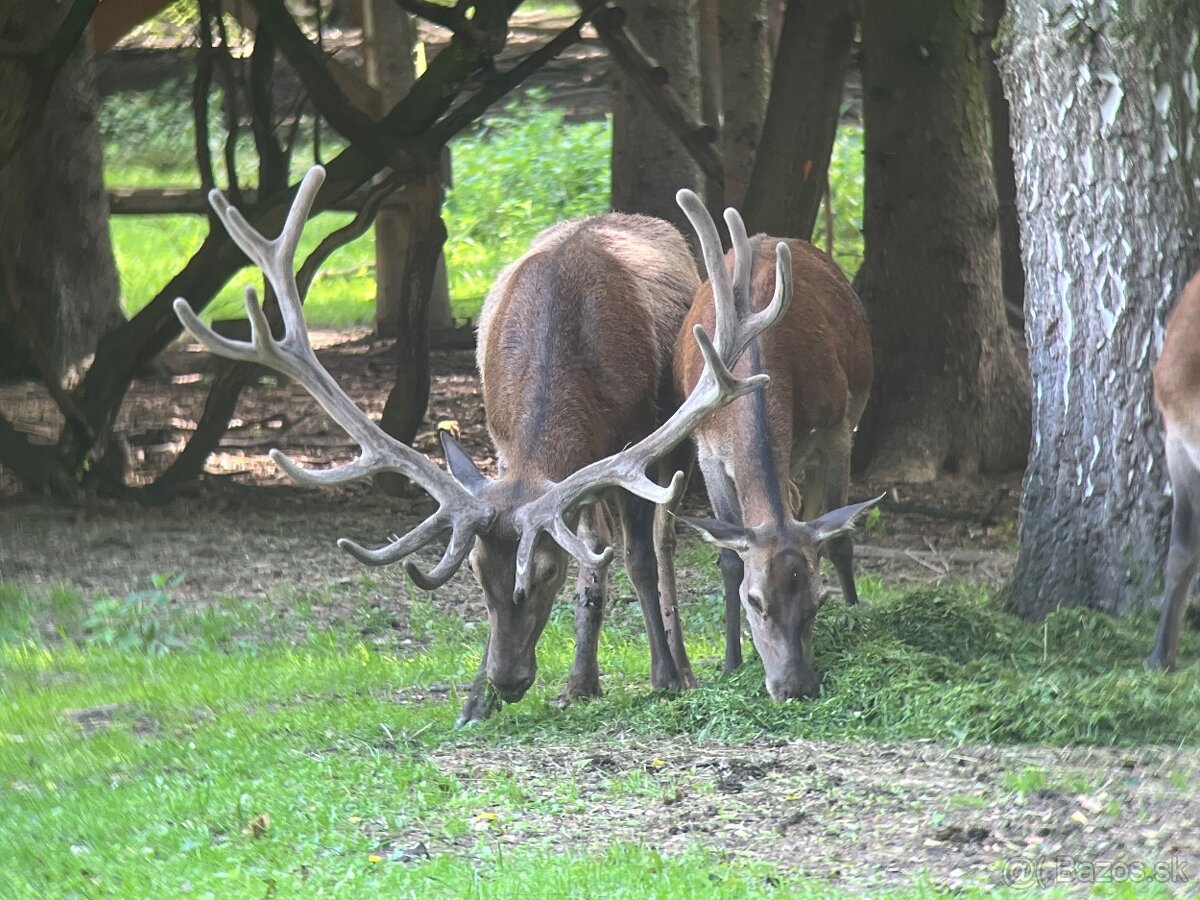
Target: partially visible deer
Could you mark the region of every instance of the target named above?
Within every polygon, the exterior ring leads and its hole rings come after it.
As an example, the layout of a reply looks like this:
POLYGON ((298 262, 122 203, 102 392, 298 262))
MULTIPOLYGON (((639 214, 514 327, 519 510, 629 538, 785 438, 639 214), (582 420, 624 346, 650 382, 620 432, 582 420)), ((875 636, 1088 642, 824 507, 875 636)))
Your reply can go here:
MULTIPOLYGON (((805 241, 789 240, 794 300, 778 325, 754 340, 734 370, 741 376, 764 372, 772 378, 769 389, 736 401, 705 420, 694 432, 700 464, 716 519, 682 519, 719 547, 726 611, 726 671, 741 665, 740 606, 744 604, 756 647, 764 665, 767 690, 775 700, 817 696, 820 684, 812 663, 812 626, 822 600, 817 579, 818 552, 826 543, 847 603, 857 603, 849 532, 856 518, 882 498, 846 507, 852 436, 865 406, 873 377, 872 348, 862 305, 831 259, 805 241), (801 486, 804 521, 798 519, 792 478, 801 486)), ((710 279, 701 288, 679 334, 674 365, 678 391, 690 391, 702 378, 703 362, 685 336, 694 327, 712 328, 722 315, 741 315, 768 302, 777 239, 759 235, 749 240, 740 219, 726 214, 731 240, 732 280, 726 268, 715 226, 700 227, 707 217, 689 213, 698 232, 710 279)))
MULTIPOLYGON (((444 431, 441 438, 449 473, 385 433, 354 404, 317 360, 308 342, 294 275, 294 256, 303 225, 325 173, 314 166, 301 185, 279 239, 266 240, 215 190, 209 200, 236 243, 263 271, 278 299, 285 335, 276 341, 251 288, 245 302, 252 329, 251 342, 228 341, 202 324, 183 298, 173 308, 188 331, 215 354, 267 365, 299 382, 363 449, 359 459, 330 469, 308 471, 275 449, 270 456, 295 480, 314 485, 339 485, 383 471, 403 473, 438 501, 439 508, 414 530, 375 550, 342 538, 338 545, 366 564, 389 565, 450 534, 440 561, 426 574, 409 561, 405 569, 418 586, 429 591, 447 582, 468 556, 487 603, 490 632, 476 685, 459 722, 478 720, 494 707, 490 685, 503 701, 519 701, 536 677, 535 649, 572 556, 580 563, 586 583, 605 574, 612 555, 601 515, 579 521, 587 508, 615 494, 625 530, 627 568, 640 600, 650 640, 652 683, 655 688, 677 688, 690 676, 685 656, 674 657, 660 606, 653 532, 655 504, 673 504, 684 485, 681 472, 665 487, 647 477, 647 469, 664 458, 713 410, 765 384, 766 375, 736 380, 728 369, 752 338, 779 318, 788 296, 785 277, 767 310, 739 319, 724 309, 712 341, 702 327, 694 330, 705 372, 676 411, 663 422, 659 406, 669 392, 669 363, 676 330, 699 278, 681 235, 665 222, 638 216, 610 215, 564 223, 542 232, 527 253, 503 271, 489 294, 481 318, 479 353, 488 421, 500 453, 501 474, 494 480, 483 475, 460 445, 444 431)), ((580 604, 576 666, 569 688, 582 697, 600 692, 595 653, 603 606, 580 604)))
POLYGON ((1169 318, 1161 354, 1153 370, 1154 396, 1163 416, 1166 459, 1173 496, 1172 524, 1167 559, 1162 607, 1155 645, 1145 664, 1152 669, 1172 670, 1176 667, 1180 631, 1200 556, 1200 272, 1188 282, 1169 318))

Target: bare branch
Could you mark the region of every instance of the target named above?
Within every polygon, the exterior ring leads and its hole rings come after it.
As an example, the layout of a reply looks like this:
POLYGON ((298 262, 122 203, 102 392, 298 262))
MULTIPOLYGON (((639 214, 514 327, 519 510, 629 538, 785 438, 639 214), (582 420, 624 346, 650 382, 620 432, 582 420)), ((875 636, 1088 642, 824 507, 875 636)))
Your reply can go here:
POLYGON ((724 164, 722 156, 715 144, 718 132, 714 126, 698 120, 688 109, 670 83, 668 71, 653 60, 625 28, 625 12, 618 7, 606 6, 593 16, 592 20, 612 59, 640 88, 645 98, 656 111, 667 128, 675 134, 706 176, 719 184, 724 183, 724 164))

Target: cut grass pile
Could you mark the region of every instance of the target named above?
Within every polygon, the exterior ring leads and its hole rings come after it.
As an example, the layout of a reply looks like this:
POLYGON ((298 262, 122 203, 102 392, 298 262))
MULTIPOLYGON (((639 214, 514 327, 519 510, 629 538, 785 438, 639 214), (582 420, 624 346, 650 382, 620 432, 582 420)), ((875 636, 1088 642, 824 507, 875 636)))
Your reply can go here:
MULTIPOLYGON (((171 582, 161 578, 153 588, 133 597, 88 602, 67 589, 36 594, 14 585, 0 588, 0 847, 0 882, 15 896, 126 896, 191 891, 200 896, 295 895, 492 896, 567 896, 586 884, 595 896, 820 895, 824 886, 742 860, 731 862, 699 851, 663 859, 646 847, 618 846, 600 857, 508 848, 486 833, 487 816, 500 812, 516 823, 529 804, 578 805, 567 784, 557 793, 528 792, 498 771, 467 781, 444 776, 426 760, 434 747, 597 743, 634 733, 738 741, 760 736, 1058 744, 1195 744, 1200 734, 1200 686, 1188 671, 1170 678, 1140 668, 1154 628, 1149 615, 1122 622, 1084 611, 1059 611, 1043 624, 1023 623, 994 610, 977 591, 952 587, 895 594, 864 578, 865 608, 849 609, 834 599, 821 615, 816 644, 825 690, 817 702, 779 705, 766 700, 757 663, 731 677, 720 676, 719 600, 712 595, 688 604, 689 646, 704 686, 674 697, 649 692, 645 643, 636 606, 619 605, 611 611, 601 646, 606 697, 560 710, 552 705, 571 661, 571 609, 562 603, 541 642, 539 680, 529 697, 475 729, 453 731, 459 686, 470 683, 484 630, 421 600, 412 609, 413 636, 398 636, 382 611, 362 610, 323 632, 312 625, 331 596, 296 594, 271 603, 228 598, 201 612, 171 602, 171 582), (481 830, 473 857, 412 859, 385 837, 414 825, 446 840, 481 830)), ((1185 660, 1200 656, 1200 641, 1189 633, 1180 654, 1185 660)), ((916 881, 906 895, 932 892, 916 881)))

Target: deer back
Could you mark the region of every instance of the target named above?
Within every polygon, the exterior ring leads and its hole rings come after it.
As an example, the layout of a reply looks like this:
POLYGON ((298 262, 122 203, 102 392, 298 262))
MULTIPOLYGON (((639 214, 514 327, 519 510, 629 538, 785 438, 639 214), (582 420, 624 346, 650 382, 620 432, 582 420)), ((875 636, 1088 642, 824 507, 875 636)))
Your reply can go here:
MULTIPOLYGON (((765 431, 769 434, 777 469, 785 479, 794 441, 816 429, 833 428, 855 407, 860 411, 873 381, 873 362, 869 332, 861 303, 835 263, 825 254, 804 240, 788 239, 792 260, 793 300, 777 325, 757 337, 737 365, 740 372, 766 372, 772 383, 759 397, 743 397, 711 416, 695 431, 699 442, 730 459, 739 443, 765 431)), ((690 339, 690 329, 697 323, 713 328, 714 310, 711 282, 704 282, 678 334, 674 370, 677 390, 687 394, 703 370, 703 362, 690 339)), ((750 240, 754 260, 751 304, 759 309, 769 301, 774 284, 774 247, 780 239, 758 235, 750 240)), ((732 264, 732 251, 725 259, 732 264)))
POLYGON ((486 298, 480 317, 477 355, 489 432, 506 466, 556 481, 595 459, 599 459, 646 435, 670 409, 669 390, 663 390, 676 333, 700 283, 695 264, 684 238, 670 223, 647 216, 613 214, 564 222, 542 233, 528 252, 503 271, 486 298))

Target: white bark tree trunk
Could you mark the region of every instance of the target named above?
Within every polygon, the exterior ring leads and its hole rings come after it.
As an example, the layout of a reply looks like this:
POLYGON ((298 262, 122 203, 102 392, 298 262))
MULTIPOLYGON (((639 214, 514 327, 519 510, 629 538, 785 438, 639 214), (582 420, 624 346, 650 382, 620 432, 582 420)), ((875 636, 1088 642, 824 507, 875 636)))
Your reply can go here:
POLYGON ((1124 0, 1100 4, 1075 0, 1012 0, 1000 64, 1010 105, 1026 278, 1025 311, 1033 389, 1033 440, 1023 493, 1019 560, 1009 586, 1011 603, 1022 615, 1040 617, 1061 606, 1085 605, 1120 614, 1155 595, 1168 533, 1168 509, 1159 420, 1152 402, 1150 372, 1161 345, 1164 318, 1188 275, 1200 265, 1200 158, 1197 108, 1200 92, 1200 5, 1191 0, 1124 0))

